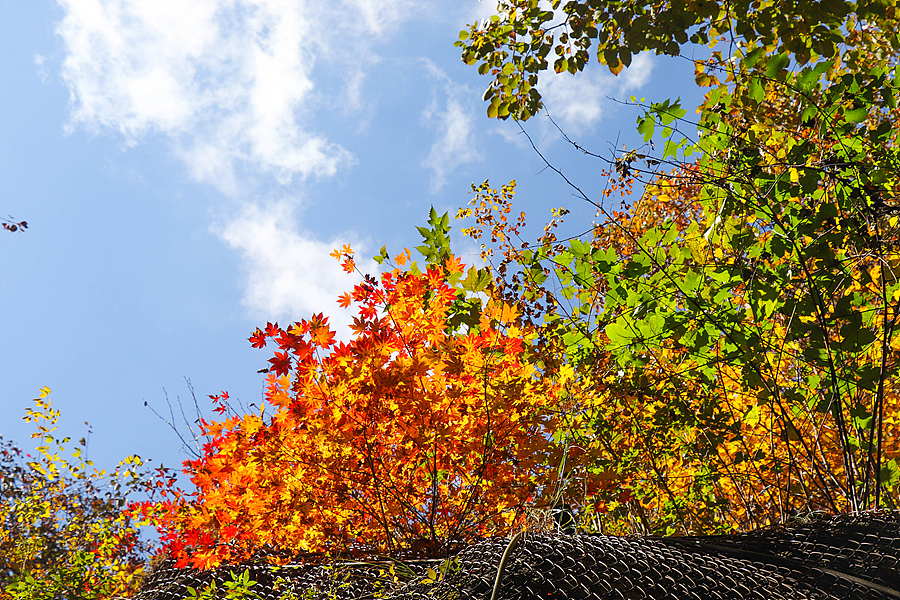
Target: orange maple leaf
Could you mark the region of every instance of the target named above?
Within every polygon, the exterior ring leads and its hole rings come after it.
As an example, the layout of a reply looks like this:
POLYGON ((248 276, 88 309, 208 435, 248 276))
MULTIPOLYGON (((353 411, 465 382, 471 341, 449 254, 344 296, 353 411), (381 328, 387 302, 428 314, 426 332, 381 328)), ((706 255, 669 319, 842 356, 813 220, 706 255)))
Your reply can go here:
POLYGON ((464 271, 464 266, 461 262, 459 258, 451 255, 447 260, 445 266, 449 274, 453 274, 455 273, 462 274, 464 271))
POLYGON ((205 433, 211 436, 216 437, 221 435, 223 430, 226 427, 224 422, 211 421, 204 429, 205 433))
POLYGON ((399 254, 395 258, 395 263, 399 266, 404 266, 411 257, 411 253, 408 248, 404 248, 404 252, 399 254))
POLYGON ((323 325, 312 329, 311 334, 311 341, 323 348, 327 348, 333 345, 335 340, 335 332, 331 331, 327 326, 323 325))
POLYGON ((352 249, 349 244, 344 244, 341 250, 336 249, 331 252, 330 256, 340 261, 342 258, 347 257, 352 259, 353 255, 352 249))

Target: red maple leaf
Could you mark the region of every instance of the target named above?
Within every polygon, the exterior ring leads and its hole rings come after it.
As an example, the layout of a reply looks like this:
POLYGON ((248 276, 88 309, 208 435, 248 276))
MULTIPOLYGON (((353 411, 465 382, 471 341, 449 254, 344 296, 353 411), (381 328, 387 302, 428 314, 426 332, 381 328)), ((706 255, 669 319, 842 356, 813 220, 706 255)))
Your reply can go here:
POLYGON ((290 371, 291 363, 291 359, 287 352, 276 352, 274 357, 269 359, 269 362, 273 365, 272 369, 277 375, 284 376, 290 371))
POLYGON ((229 525, 221 529, 221 535, 225 540, 229 540, 234 538, 238 535, 239 529, 234 525, 229 525))
POLYGON ((302 344, 302 338, 282 330, 277 337, 276 341, 279 347, 283 350, 289 350, 297 348, 302 344))
POLYGON ((324 316, 323 313, 319 313, 313 315, 310 320, 310 327, 324 326, 328 326, 328 317, 324 316))
POLYGON ((250 336, 249 340, 253 348, 261 348, 265 347, 266 343, 266 336, 264 332, 258 328, 257 328, 251 336, 250 336))

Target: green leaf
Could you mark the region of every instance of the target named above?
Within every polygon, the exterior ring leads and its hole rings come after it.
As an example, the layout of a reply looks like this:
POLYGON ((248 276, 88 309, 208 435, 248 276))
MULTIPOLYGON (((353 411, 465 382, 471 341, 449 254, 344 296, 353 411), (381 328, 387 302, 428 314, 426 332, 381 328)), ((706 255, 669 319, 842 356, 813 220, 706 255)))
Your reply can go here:
POLYGON ((748 94, 750 98, 760 103, 764 98, 765 93, 763 84, 759 78, 754 76, 749 79, 748 86, 748 94))
POLYGON ((882 485, 893 487, 900 483, 900 467, 895 459, 891 459, 881 465, 880 474, 880 480, 882 485))
POLYGON ((590 244, 587 244, 575 237, 570 243, 570 248, 574 257, 580 258, 583 257, 590 252, 591 248, 590 244))
POLYGON ((665 159, 670 156, 674 158, 674 159, 678 159, 678 150, 684 145, 686 140, 682 139, 678 143, 671 139, 666 141, 666 142, 662 158, 665 159))
POLYGON ((609 340, 612 348, 626 347, 631 344, 636 334, 634 330, 633 324, 628 318, 621 316, 614 321, 605 328, 605 332, 609 340))
POLYGON ((827 61, 823 61, 812 67, 807 67, 803 69, 797 77, 797 83, 801 91, 808 92, 821 81, 821 78, 828 69, 831 63, 827 61))
POLYGON ((844 115, 846 119, 850 122, 855 123, 859 123, 865 120, 867 116, 869 111, 868 107, 863 106, 859 108, 845 111, 844 115))
POLYGON ((647 143, 653 137, 655 126, 655 119, 645 113, 646 117, 639 117, 637 121, 638 126, 636 130, 644 136, 644 142, 647 143))
POLYGON ((743 61, 745 65, 749 68, 753 68, 764 54, 764 49, 761 47, 757 47, 752 50, 744 57, 743 61))
POLYGON ((766 76, 770 78, 774 78, 786 67, 789 62, 789 57, 787 52, 784 52, 775 56, 770 59, 766 69, 766 76))
POLYGON ((857 405, 850 409, 853 426, 858 429, 869 430, 872 426, 874 420, 872 415, 866 408, 861 405, 857 405))
POLYGON ((680 104, 680 97, 673 102, 668 99, 661 103, 655 103, 651 105, 651 112, 655 113, 657 117, 662 125, 668 125, 677 119, 683 118, 686 114, 687 110, 682 108, 680 104))

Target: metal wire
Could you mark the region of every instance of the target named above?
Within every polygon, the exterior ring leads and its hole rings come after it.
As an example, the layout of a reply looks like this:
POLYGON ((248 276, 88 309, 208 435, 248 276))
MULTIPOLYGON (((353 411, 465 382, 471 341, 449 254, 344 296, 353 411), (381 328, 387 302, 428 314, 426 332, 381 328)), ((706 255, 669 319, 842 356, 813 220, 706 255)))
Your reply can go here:
POLYGON ((853 515, 817 516, 794 520, 785 525, 729 536, 665 538, 630 538, 595 535, 528 535, 511 551, 501 578, 497 571, 504 551, 510 546, 507 539, 485 540, 464 550, 444 567, 445 574, 435 582, 436 563, 414 565, 412 571, 419 573, 411 581, 385 577, 387 565, 337 563, 327 566, 291 565, 276 568, 260 561, 205 571, 178 569, 165 562, 150 574, 136 600, 184 600, 188 584, 198 589, 215 580, 219 588, 230 578, 229 571, 239 574, 247 567, 258 584, 252 588, 265 600, 282 600, 288 592, 306 600, 352 600, 380 597, 390 600, 488 600, 498 579, 497 599, 589 599, 800 600, 875 600, 900 598, 900 512, 879 511, 853 515))

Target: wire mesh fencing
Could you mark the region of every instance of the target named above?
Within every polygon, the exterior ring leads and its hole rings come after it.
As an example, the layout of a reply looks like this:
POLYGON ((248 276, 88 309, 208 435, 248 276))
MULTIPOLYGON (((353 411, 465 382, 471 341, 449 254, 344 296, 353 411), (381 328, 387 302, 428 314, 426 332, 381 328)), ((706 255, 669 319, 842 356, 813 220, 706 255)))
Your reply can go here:
POLYGON ((232 577, 246 570, 255 583, 251 589, 262 600, 361 600, 371 598, 394 600, 632 599, 761 600, 839 599, 858 600, 900 599, 900 512, 877 511, 851 515, 799 517, 787 524, 742 534, 700 537, 616 537, 591 534, 557 535, 543 534, 518 536, 514 539, 489 539, 470 546, 446 561, 380 562, 337 562, 326 565, 289 564, 275 567, 263 559, 204 571, 177 568, 165 561, 150 572, 136 600, 182 600, 190 597, 188 586, 201 590, 214 581, 220 590, 232 577))

